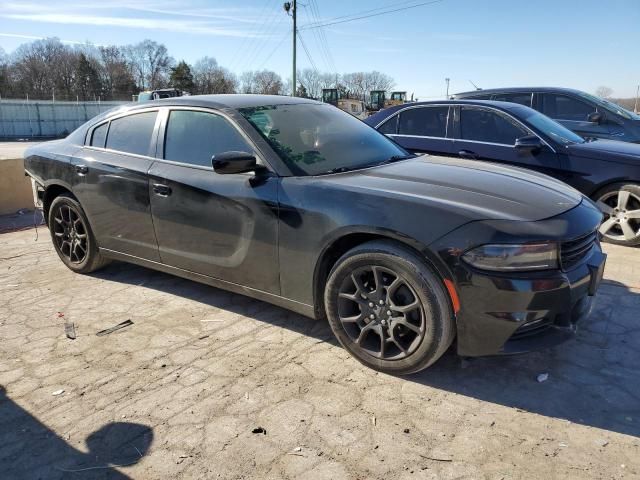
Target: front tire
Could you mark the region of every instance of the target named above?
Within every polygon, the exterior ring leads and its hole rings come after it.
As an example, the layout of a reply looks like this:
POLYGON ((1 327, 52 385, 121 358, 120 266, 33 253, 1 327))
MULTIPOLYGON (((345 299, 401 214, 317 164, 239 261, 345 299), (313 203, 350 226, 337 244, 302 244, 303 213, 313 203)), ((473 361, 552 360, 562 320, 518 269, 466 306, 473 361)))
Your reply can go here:
POLYGON ((68 194, 62 194, 54 199, 49 209, 48 224, 53 244, 57 254, 66 266, 74 272, 84 274, 93 272, 105 266, 108 262, 99 252, 95 238, 83 209, 77 200, 68 194))
POLYGON ((391 374, 402 375, 417 372, 433 364, 451 346, 455 333, 455 325, 451 304, 442 281, 426 264, 424 260, 410 249, 391 241, 372 241, 361 245, 349 251, 338 260, 329 275, 324 296, 325 308, 331 329, 343 347, 362 363, 371 368, 391 374))
POLYGON ((606 217, 599 229, 605 241, 614 244, 626 246, 640 246, 640 185, 619 183, 607 187, 599 192, 595 197, 596 202, 599 208, 606 217))

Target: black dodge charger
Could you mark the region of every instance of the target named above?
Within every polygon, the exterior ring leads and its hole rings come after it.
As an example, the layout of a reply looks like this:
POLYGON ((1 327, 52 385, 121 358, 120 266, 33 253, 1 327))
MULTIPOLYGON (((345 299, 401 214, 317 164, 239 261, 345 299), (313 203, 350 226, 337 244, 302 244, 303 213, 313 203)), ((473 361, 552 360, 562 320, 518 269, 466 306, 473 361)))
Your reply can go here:
POLYGON ((37 145, 28 151, 24 167, 35 182, 57 253, 66 266, 77 273, 90 273, 112 260, 130 262, 261 299, 315 318, 327 318, 339 342, 363 364, 389 373, 406 374, 428 367, 456 340, 458 353, 467 356, 518 353, 570 339, 580 319, 587 315, 602 276, 605 261, 596 232, 603 215, 590 200, 564 184, 542 174, 481 162, 412 155, 377 131, 336 108, 310 100, 276 96, 220 95, 175 98, 113 110, 88 122, 65 139, 37 145))

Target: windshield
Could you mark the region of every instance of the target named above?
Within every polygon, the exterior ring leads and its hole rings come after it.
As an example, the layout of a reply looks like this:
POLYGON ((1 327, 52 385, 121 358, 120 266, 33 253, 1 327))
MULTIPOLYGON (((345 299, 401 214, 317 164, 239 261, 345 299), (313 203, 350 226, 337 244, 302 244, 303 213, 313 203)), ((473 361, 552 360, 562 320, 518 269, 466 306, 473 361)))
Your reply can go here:
POLYGON ((240 113, 255 127, 287 165, 294 175, 316 175, 357 169, 375 165, 395 158, 408 156, 407 152, 374 129, 347 113, 330 105, 305 104, 273 105, 239 109, 240 113))
POLYGON ((583 138, 547 116, 528 108, 521 110, 526 113, 524 115, 524 120, 541 132, 556 141, 565 145, 586 142, 583 138))
POLYGON ((634 113, 624 108, 619 105, 605 99, 583 92, 579 92, 580 96, 593 102, 602 107, 627 119, 631 119, 640 120, 640 115, 634 113))

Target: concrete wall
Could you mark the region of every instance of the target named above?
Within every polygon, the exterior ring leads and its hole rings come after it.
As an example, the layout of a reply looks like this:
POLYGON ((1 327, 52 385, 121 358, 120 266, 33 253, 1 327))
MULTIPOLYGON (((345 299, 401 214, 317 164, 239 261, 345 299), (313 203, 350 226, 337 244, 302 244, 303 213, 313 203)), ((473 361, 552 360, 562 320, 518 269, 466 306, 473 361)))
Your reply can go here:
POLYGON ((65 136, 90 119, 98 114, 129 102, 81 102, 0 100, 0 138, 10 139, 48 137, 48 138, 65 136))
POLYGON ((24 162, 22 158, 15 158, 13 159, 0 159, 0 215, 9 214, 25 208, 33 209, 34 205, 31 180, 24 175, 24 162))

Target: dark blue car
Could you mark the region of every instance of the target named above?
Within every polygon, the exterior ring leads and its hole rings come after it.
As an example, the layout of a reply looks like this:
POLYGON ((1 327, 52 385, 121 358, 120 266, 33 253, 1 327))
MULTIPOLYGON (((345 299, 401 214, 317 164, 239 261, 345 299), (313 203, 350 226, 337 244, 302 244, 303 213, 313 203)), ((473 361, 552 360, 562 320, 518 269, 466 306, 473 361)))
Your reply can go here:
POLYGON ((640 143, 640 115, 625 109, 620 106, 605 99, 577 90, 564 88, 540 87, 536 88, 524 87, 480 90, 454 94, 452 99, 485 100, 505 101, 521 104, 535 109, 560 123, 569 129, 584 137, 592 137, 630 142, 635 143, 640 143))
POLYGON ((622 245, 640 245, 640 145, 616 141, 597 139, 586 140, 548 117, 531 108, 513 103, 490 101, 455 100, 457 101, 423 102, 402 105, 382 110, 364 121, 392 139, 413 153, 426 153, 471 159, 493 161, 536 170, 561 180, 593 199, 606 216, 600 230, 607 241, 622 245))

